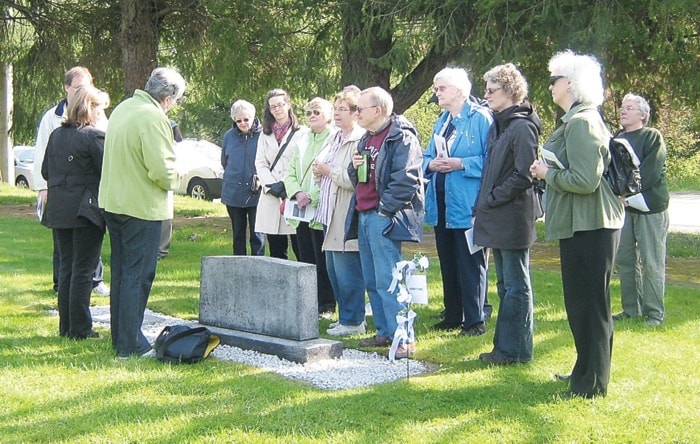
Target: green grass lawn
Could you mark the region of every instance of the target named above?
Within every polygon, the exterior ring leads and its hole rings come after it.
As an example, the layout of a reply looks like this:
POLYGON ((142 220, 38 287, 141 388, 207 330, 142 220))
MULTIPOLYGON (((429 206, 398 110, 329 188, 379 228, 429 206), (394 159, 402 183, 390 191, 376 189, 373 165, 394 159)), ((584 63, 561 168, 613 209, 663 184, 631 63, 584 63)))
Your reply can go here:
MULTIPOLYGON (((493 320, 484 336, 474 338, 428 331, 442 305, 438 261, 430 244, 411 246, 411 251, 423 251, 432 258, 429 272, 430 306, 416 306, 418 347, 416 358, 435 364, 434 373, 382 385, 342 391, 324 391, 253 367, 211 359, 193 366, 171 366, 149 359, 116 360, 108 339, 77 342, 58 337, 58 319, 47 312, 57 306, 51 286, 51 232, 30 217, 18 215, 18 208, 30 215, 34 193, 0 185, 0 388, 0 442, 5 443, 394 443, 545 443, 549 442, 676 443, 700 443, 700 285, 676 279, 667 288, 667 323, 652 329, 635 319, 616 324, 612 374, 608 397, 592 400, 560 398, 567 386, 552 375, 570 370, 576 356, 563 305, 559 272, 542 257, 533 257, 532 279, 535 291, 535 359, 532 363, 501 368, 484 366, 476 356, 491 349, 493 320)), ((188 219, 177 222, 170 257, 160 262, 149 305, 153 310, 188 319, 197 319, 201 256, 231 254, 230 228, 222 205, 177 198, 175 207, 188 219)), ((669 248, 680 275, 697 274, 697 250, 682 247, 698 243, 699 236, 670 236, 669 248)), ((613 282, 613 312, 619 311, 619 282, 613 282)), ((102 250, 109 282, 109 240, 102 250)), ((489 297, 497 306, 492 270, 489 297)), ((359 337, 344 339, 346 347, 356 347, 359 337)), ((95 305, 108 304, 108 298, 93 297, 95 305)), ((322 321, 321 332, 329 322, 322 321)))

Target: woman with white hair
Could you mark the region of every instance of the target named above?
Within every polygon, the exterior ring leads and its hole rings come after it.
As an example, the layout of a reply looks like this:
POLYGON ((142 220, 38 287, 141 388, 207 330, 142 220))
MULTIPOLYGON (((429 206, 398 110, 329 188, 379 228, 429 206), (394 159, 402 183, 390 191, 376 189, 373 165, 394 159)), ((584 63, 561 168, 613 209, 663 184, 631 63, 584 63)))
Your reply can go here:
MULTIPOLYGON (((305 138, 295 148, 284 181, 285 188, 289 199, 294 201, 300 209, 304 209, 308 206, 318 208, 320 192, 319 184, 315 181, 312 168, 317 156, 329 147, 332 141, 332 131, 331 123, 333 116, 333 107, 330 102, 315 96, 305 107, 308 125, 310 129, 305 138)), ((315 220, 303 221, 290 220, 289 223, 296 228, 299 255, 298 260, 316 265, 317 283, 318 309, 319 314, 326 318, 330 318, 331 314, 335 311, 336 301, 327 271, 325 256, 322 250, 323 238, 323 225, 315 220)))
POLYGON ((487 283, 487 263, 485 249, 470 254, 464 232, 472 227, 472 211, 478 192, 486 154, 487 135, 493 120, 488 109, 469 100, 471 85, 467 72, 460 68, 445 68, 435 75, 433 89, 440 105, 444 110, 433 127, 433 135, 424 154, 423 166, 425 177, 429 180, 425 200, 426 209, 425 222, 435 227, 435 237, 441 268, 445 309, 444 319, 432 327, 438 330, 448 330, 461 329, 461 335, 478 336, 486 332, 484 307, 487 283))
POLYGON ((662 135, 657 129, 646 127, 650 117, 650 106, 643 97, 633 94, 628 94, 624 96, 620 110, 620 123, 623 130, 616 136, 626 139, 631 145, 640 161, 640 172, 642 184, 641 195, 649 211, 642 211, 628 204, 625 199, 625 220, 617 253, 617 265, 620 281, 623 312, 613 316, 614 320, 643 316, 647 325, 652 326, 660 325, 664 320, 665 267, 666 239, 669 223, 668 209, 669 197, 665 175, 666 165, 666 146, 662 135))
POLYGON ((226 206, 232 224, 233 250, 233 255, 246 255, 246 227, 249 230, 250 255, 264 256, 264 235, 255 231, 255 225, 258 203, 260 195, 260 186, 254 162, 257 154, 257 146, 261 130, 260 122, 255 115, 256 109, 251 103, 244 100, 237 100, 232 105, 230 113, 234 126, 225 133, 222 144, 221 162, 224 169, 221 200, 226 206))
POLYGON ((623 220, 623 206, 603 177, 603 173, 610 160, 608 145, 610 135, 598 110, 604 98, 600 64, 591 56, 565 51, 555 55, 549 62, 550 85, 553 101, 565 112, 560 124, 542 148, 556 157, 556 161, 535 160, 530 168, 533 176, 547 182, 545 231, 546 240, 559 240, 564 298, 568 321, 573 335, 577 354, 577 360, 570 375, 557 377, 570 381, 570 390, 565 396, 593 397, 606 395, 610 374, 613 328, 610 304, 609 284, 623 220))

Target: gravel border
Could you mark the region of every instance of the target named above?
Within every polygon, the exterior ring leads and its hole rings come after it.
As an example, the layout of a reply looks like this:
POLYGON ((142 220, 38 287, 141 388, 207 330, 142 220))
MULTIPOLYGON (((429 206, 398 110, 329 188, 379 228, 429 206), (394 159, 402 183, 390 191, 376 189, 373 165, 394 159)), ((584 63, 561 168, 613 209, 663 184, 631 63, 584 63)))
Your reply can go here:
MULTIPOLYGON (((344 347, 342 358, 330 359, 304 364, 300 364, 285 360, 273 355, 269 355, 221 344, 210 355, 221 360, 237 362, 264 369, 294 380, 302 381, 324 390, 341 390, 357 388, 386 383, 431 372, 433 368, 427 363, 413 359, 390 362, 387 357, 374 352, 370 353, 344 347)), ((166 325, 196 325, 196 321, 189 321, 157 313, 147 309, 145 315, 142 330, 145 335, 152 343, 166 325)), ((92 306, 91 310, 94 327, 110 329, 109 306, 92 306)), ((57 315, 56 310, 51 310, 50 314, 57 315)))

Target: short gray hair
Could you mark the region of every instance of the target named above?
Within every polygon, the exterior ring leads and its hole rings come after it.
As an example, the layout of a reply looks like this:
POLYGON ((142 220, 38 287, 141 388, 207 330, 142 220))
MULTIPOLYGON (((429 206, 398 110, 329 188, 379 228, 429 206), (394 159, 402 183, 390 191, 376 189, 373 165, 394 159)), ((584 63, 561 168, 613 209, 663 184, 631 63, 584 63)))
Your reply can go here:
POLYGON ((255 117, 256 110, 255 106, 251 103, 247 101, 243 100, 237 100, 232 104, 231 108, 230 113, 232 120, 235 120, 235 116, 241 112, 245 112, 249 113, 253 117, 255 117))
POLYGON ((361 95, 368 95, 372 101, 372 105, 379 107, 382 111, 382 115, 387 116, 391 115, 393 111, 393 100, 389 92, 378 86, 374 86, 366 89, 361 92, 361 95))
POLYGON ((471 95, 472 84, 469 78, 469 76, 466 70, 462 68, 450 67, 441 70, 434 76, 433 83, 440 79, 444 80, 449 85, 454 87, 459 90, 463 98, 467 98, 471 95))
POLYGON ((595 57, 588 55, 577 54, 570 50, 566 50, 558 53, 549 60, 549 69, 550 73, 565 76, 570 83, 570 92, 574 100, 582 104, 598 106, 602 104, 604 100, 604 91, 601 73, 601 66, 595 57))
POLYGON ((186 86, 184 78, 174 69, 165 67, 159 67, 153 70, 145 86, 145 91, 161 104, 168 96, 172 96, 175 101, 179 100, 184 94, 186 86))
POLYGON ((643 124, 646 125, 649 123, 651 115, 650 116, 651 109, 650 111, 650 106, 647 100, 643 97, 632 93, 627 93, 624 97, 622 101, 624 102, 629 100, 635 102, 640 112, 644 115, 643 120, 643 124))

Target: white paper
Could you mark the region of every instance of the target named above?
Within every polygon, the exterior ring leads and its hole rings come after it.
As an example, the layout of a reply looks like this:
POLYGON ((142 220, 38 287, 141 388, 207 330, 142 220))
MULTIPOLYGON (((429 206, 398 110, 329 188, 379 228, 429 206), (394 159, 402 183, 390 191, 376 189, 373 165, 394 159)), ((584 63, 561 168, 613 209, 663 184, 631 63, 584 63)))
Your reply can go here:
POLYGON ((559 168, 560 169, 566 169, 563 165, 553 152, 548 150, 542 149, 540 150, 541 156, 550 166, 553 165, 559 168))
POLYGON ((299 208, 296 200, 292 200, 286 199, 285 202, 284 216, 286 219, 297 220, 305 222, 310 222, 315 215, 316 209, 310 204, 306 206, 303 210, 299 208))
POLYGON ((626 199, 627 204, 631 207, 636 209, 640 211, 646 212, 650 211, 648 207, 642 194, 638 193, 628 197, 626 199))
POLYGON ((477 252, 483 249, 485 247, 474 244, 473 237, 473 228, 469 229, 465 231, 465 236, 468 244, 469 250, 472 255, 477 252))
POLYGON ((423 274, 414 274, 407 278, 406 284, 407 286, 407 290, 411 296, 411 304, 419 304, 428 305, 427 276, 423 274))
POLYGON ((447 143, 445 138, 439 135, 435 134, 433 135, 437 154, 437 157, 447 158, 449 155, 447 149, 447 143))
POLYGON ((37 200, 36 209, 36 213, 39 221, 43 220, 42 219, 44 208, 44 199, 43 201, 41 197, 38 197, 37 200))

